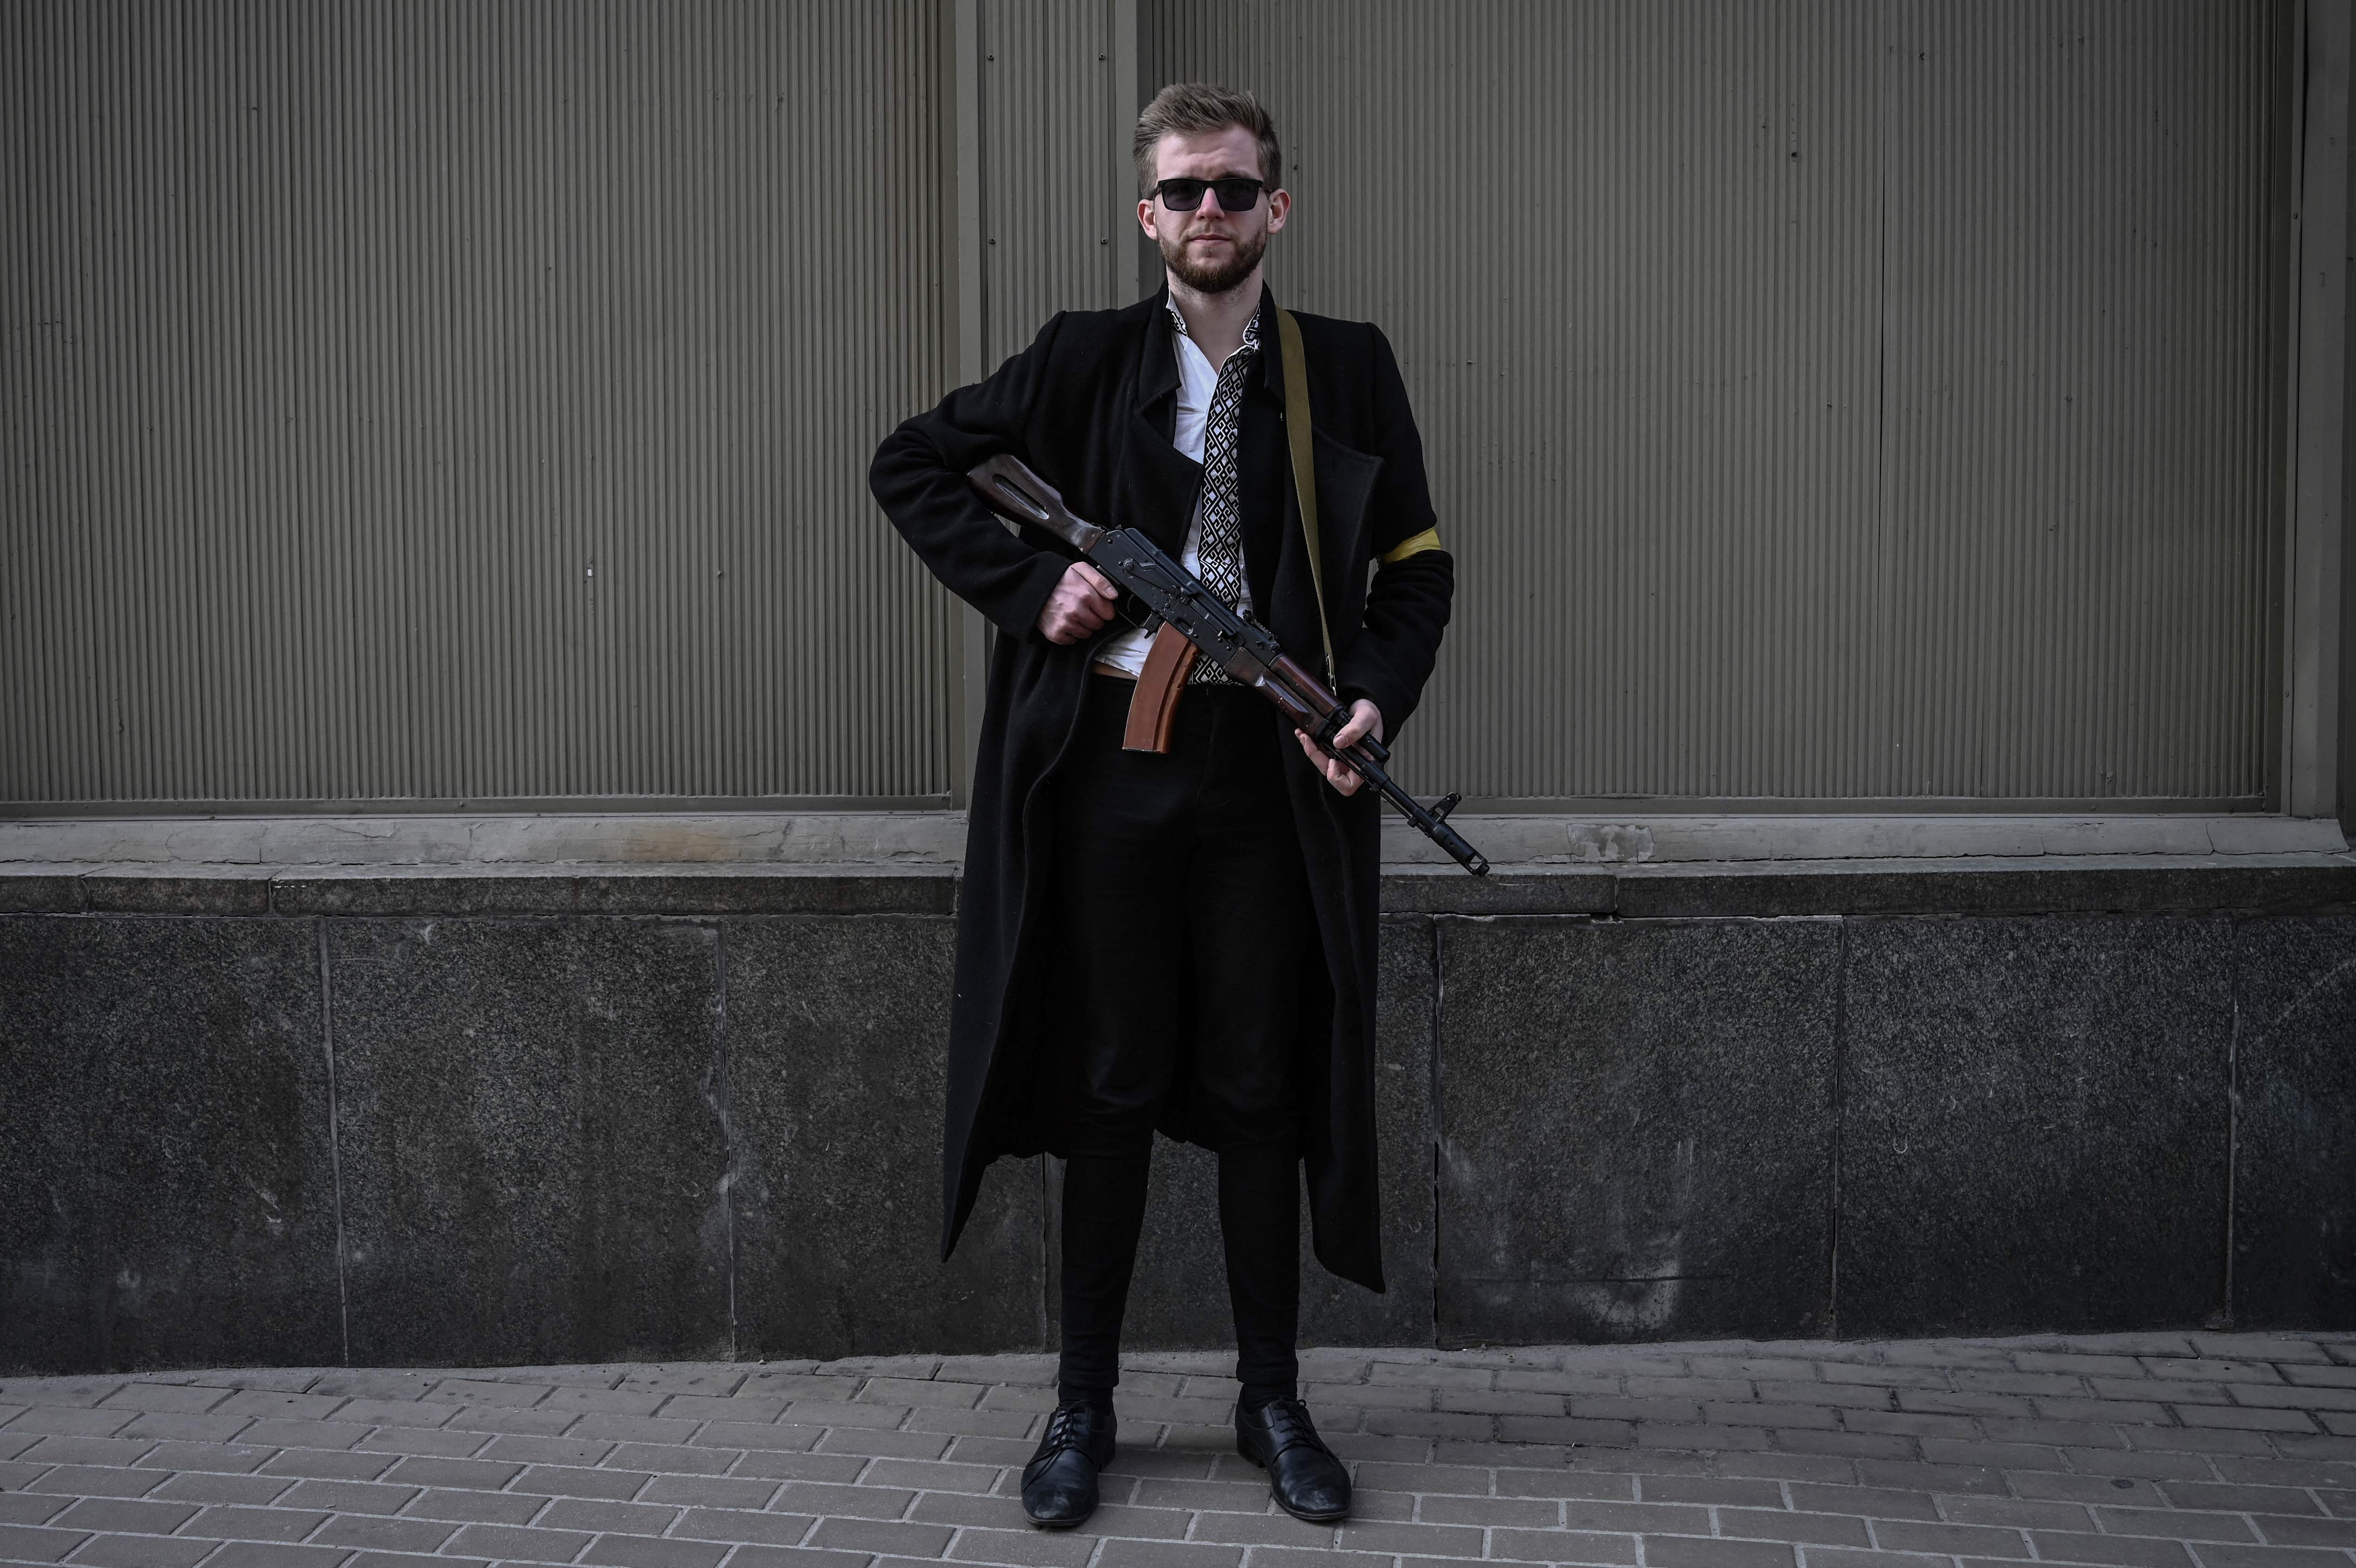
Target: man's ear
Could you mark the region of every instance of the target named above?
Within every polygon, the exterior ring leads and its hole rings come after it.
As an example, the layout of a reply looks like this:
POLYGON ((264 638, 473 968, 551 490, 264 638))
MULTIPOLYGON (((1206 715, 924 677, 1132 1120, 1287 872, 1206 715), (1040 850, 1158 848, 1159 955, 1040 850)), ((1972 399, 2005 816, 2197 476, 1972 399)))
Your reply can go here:
POLYGON ((1138 204, 1137 215, 1141 229, 1147 237, 1158 240, 1153 215, 1154 203, 1151 198, 1141 199, 1138 204))
POLYGON ((1269 232, 1273 233, 1282 229, 1289 219, 1290 198, 1289 191, 1280 190, 1269 192, 1269 232))

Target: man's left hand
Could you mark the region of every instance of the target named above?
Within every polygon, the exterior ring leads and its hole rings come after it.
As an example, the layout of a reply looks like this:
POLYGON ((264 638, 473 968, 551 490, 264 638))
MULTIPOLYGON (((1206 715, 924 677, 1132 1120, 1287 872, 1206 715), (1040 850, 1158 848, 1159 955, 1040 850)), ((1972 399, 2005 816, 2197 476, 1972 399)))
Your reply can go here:
MULTIPOLYGON (((1311 761, 1320 768, 1334 789, 1344 795, 1354 794, 1364 781, 1356 770, 1346 764, 1327 756, 1306 733, 1296 732, 1297 738, 1311 761)), ((1378 741, 1384 738, 1384 723, 1380 712, 1371 701, 1361 698, 1354 703, 1350 718, 1335 736, 1336 748, 1344 748, 1369 735, 1378 741)))

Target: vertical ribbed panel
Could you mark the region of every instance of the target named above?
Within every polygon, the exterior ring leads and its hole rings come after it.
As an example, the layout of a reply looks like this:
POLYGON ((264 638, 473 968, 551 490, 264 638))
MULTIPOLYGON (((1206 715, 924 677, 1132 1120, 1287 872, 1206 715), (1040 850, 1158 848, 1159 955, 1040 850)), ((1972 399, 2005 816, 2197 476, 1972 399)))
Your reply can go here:
POLYGON ((13 802, 371 801, 589 797, 942 796, 950 772, 951 605, 873 509, 863 470, 881 434, 946 386, 943 31, 937 4, 496 0, 143 5, 25 2, 0 8, 6 110, 0 277, 5 696, 0 699, 0 796, 13 802))
POLYGON ((1028 344, 1057 311, 1102 309, 1130 302, 1130 277, 1116 277, 1115 256, 1127 264, 1135 220, 1112 196, 1126 188, 1128 84, 1115 81, 1114 11, 1131 0, 980 0, 984 59, 980 67, 984 161, 984 357, 991 369, 1028 344))
POLYGON ((2279 510, 2290 5, 2049 6, 1810 0, 1543 5, 1146 0, 1140 45, 1145 88, 1188 77, 1256 88, 1276 113, 1298 204, 1270 275, 1288 303, 1381 324, 1398 349, 1427 445, 1443 534, 1460 563, 1459 618, 1405 755, 1411 782, 1494 800, 2253 801, 2265 786, 2267 600, 2279 510), (2105 413, 2024 397, 2026 363, 2101 390, 2105 413))
POLYGON ((2282 532, 2288 218, 2294 153, 2294 6, 2204 0, 1976 0, 1968 5, 1909 1, 1891 6, 1887 510, 1882 750, 1869 792, 1898 795, 2255 798, 2271 777, 2273 606, 2282 532))

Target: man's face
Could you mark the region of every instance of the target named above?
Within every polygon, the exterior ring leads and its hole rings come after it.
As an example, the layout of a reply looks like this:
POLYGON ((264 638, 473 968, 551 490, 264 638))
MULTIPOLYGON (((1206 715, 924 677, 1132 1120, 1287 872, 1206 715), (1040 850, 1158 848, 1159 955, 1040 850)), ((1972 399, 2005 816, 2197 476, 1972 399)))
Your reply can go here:
MULTIPOLYGON (((1206 193, 1200 207, 1192 212, 1173 212, 1154 195, 1141 200, 1138 217, 1145 232, 1155 241, 1173 276, 1203 294, 1223 294, 1250 278, 1263 256, 1269 236, 1282 228, 1289 211, 1289 193, 1267 191, 1247 212, 1225 212, 1215 191, 1206 193)), ((1156 178, 1262 177, 1257 142, 1249 131, 1233 125, 1216 133, 1169 134, 1155 145, 1156 178)))

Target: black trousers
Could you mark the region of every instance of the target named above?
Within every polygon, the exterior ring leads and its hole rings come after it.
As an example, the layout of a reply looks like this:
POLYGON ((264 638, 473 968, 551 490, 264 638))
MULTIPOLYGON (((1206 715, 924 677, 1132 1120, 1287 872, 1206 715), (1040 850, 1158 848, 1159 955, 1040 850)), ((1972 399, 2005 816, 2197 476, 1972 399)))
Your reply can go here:
POLYGON ((1189 1136, 1216 1151, 1222 1233, 1246 1404, 1296 1392, 1300 1102, 1296 1063, 1305 965, 1321 961, 1301 849, 1281 772, 1286 738, 1266 700, 1232 685, 1193 686, 1180 699, 1169 754, 1124 752, 1120 744, 1132 682, 1092 673, 1071 764, 1060 779, 1055 807, 1056 964, 1048 986, 1072 1095, 1062 1223, 1062 1396, 1106 1399, 1117 1382, 1120 1324, 1142 1223, 1153 1129, 1174 1094, 1189 1136))

